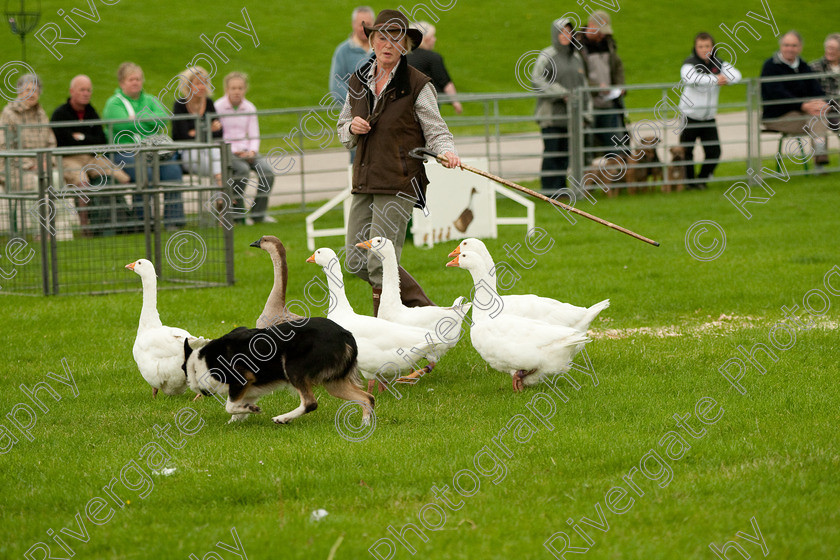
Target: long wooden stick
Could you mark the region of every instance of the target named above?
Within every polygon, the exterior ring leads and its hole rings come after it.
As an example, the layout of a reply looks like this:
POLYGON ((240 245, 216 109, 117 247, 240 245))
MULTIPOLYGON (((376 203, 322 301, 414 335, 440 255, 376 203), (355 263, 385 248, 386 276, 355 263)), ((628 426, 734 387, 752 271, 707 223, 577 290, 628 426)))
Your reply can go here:
MULTIPOLYGON (((625 228, 561 202, 522 186, 513 182, 466 164, 461 163, 459 166, 464 170, 472 172, 519 191, 579 215, 628 235, 642 241, 657 247, 660 246, 659 242, 650 239, 625 228)), ((424 159, 423 156, 427 155, 433 157, 442 164, 448 162, 444 156, 435 154, 429 150, 422 148, 418 148, 411 151, 410 155, 424 159)))

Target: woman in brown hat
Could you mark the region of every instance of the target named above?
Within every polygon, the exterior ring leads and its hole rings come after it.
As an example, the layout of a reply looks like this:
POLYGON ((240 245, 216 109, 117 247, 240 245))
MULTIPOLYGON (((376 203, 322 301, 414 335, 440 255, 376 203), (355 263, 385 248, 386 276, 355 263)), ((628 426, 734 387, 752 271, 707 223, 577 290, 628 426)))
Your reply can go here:
MULTIPOLYGON (((413 206, 423 207, 425 203, 425 190, 428 183, 422 161, 408 156, 411 149, 424 146, 447 157, 446 167, 455 168, 461 163, 456 154, 453 137, 439 112, 435 90, 428 77, 408 65, 405 54, 422 42, 422 33, 416 29, 410 29, 405 15, 396 10, 382 10, 371 27, 364 27, 374 53, 370 60, 352 75, 348 83, 348 93, 338 121, 339 138, 347 148, 358 147, 353 166, 352 189, 353 196, 347 230, 345 267, 371 284, 373 289, 374 314, 377 314, 382 278, 382 265, 375 253, 360 250, 354 245, 378 235, 392 240, 399 260, 407 226, 413 206)), ((416 281, 400 266, 400 289, 402 302, 407 306, 433 305, 416 281)))

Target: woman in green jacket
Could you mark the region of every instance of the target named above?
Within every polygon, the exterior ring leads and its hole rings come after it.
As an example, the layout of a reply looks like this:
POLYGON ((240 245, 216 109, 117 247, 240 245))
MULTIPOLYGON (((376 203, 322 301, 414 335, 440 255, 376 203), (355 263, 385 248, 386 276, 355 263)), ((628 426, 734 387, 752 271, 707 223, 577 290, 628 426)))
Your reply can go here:
MULTIPOLYGON (((166 134, 163 118, 169 118, 169 112, 156 97, 143 91, 144 74, 141 68, 134 63, 126 62, 120 65, 117 74, 119 85, 114 94, 106 102, 102 117, 107 120, 121 120, 126 121, 108 125, 109 139, 113 144, 136 144, 145 138, 158 134, 166 134)), ((180 192, 165 192, 164 197, 164 222, 167 226, 181 227, 185 224, 183 204, 180 192)), ((182 182, 182 172, 180 163, 170 158, 161 162, 158 180, 162 182, 182 182)), ((115 153, 115 162, 128 173, 132 181, 136 181, 135 170, 135 152, 128 151, 115 153)), ((136 193, 133 197, 135 214, 138 219, 143 219, 142 195, 136 193)), ((148 167, 147 175, 151 178, 152 168, 148 167)))

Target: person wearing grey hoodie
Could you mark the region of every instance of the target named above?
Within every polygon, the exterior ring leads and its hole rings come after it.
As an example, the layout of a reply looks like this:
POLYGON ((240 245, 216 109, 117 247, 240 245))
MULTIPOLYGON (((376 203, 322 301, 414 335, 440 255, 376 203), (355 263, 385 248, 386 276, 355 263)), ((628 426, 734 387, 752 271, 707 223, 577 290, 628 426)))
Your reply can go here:
POLYGON ((540 127, 544 144, 544 151, 541 170, 541 184, 543 190, 553 192, 566 186, 566 174, 569 160, 568 149, 568 102, 572 90, 586 84, 586 74, 584 60, 572 44, 574 30, 570 19, 560 18, 551 23, 551 46, 541 51, 534 64, 531 76, 531 82, 534 91, 545 95, 538 98, 535 116, 540 127))

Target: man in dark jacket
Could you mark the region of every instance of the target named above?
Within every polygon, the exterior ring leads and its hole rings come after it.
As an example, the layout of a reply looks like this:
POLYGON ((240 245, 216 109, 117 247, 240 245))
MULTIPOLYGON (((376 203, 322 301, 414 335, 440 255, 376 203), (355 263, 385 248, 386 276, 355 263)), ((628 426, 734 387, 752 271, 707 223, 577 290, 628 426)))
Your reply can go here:
POLYGON ((762 68, 761 77, 802 76, 801 78, 784 81, 762 81, 761 90, 763 104, 762 123, 766 129, 782 132, 793 135, 807 135, 812 137, 816 165, 822 165, 828 162, 824 137, 828 130, 820 115, 826 105, 823 91, 818 81, 812 77, 813 71, 800 56, 803 45, 801 34, 793 30, 783 35, 779 42, 780 50, 765 62, 762 68))
MULTIPOLYGON (((99 120, 100 116, 90 104, 92 89, 91 79, 84 75, 78 75, 71 80, 69 92, 70 96, 66 103, 56 108, 51 117, 51 122, 72 121, 78 123, 72 126, 60 125, 52 126, 58 147, 70 147, 91 146, 108 144, 103 128, 100 124, 85 124, 85 120, 99 120)), ((63 156, 64 178, 68 185, 73 185, 79 188, 89 186, 88 181, 95 176, 112 176, 120 183, 129 183, 129 176, 110 161, 91 152, 87 153, 63 156)))
MULTIPOLYGON (((58 147, 71 147, 92 146, 108 144, 103 128, 100 124, 87 124, 83 121, 101 119, 97 112, 90 104, 92 92, 92 82, 86 75, 77 75, 70 82, 69 97, 66 103, 56 108, 50 119, 51 123, 75 122, 75 125, 56 125, 52 126, 58 147)), ((90 152, 62 156, 63 174, 66 189, 78 194, 75 198, 75 206, 85 208, 90 200, 82 191, 90 187, 89 180, 110 176, 120 183, 128 183, 130 179, 128 174, 108 159, 90 152)), ((84 236, 90 231, 86 228, 92 221, 87 209, 79 211, 79 220, 84 236)))
MULTIPOLYGON (((436 30, 435 26, 425 21, 421 21, 412 25, 423 33, 423 40, 417 49, 413 50, 406 55, 408 64, 416 68, 432 79, 433 84, 437 92, 453 96, 457 95, 457 91, 440 54, 433 50, 436 42, 436 30)), ((451 102, 456 113, 460 114, 464 111, 461 103, 455 100, 451 102)))

